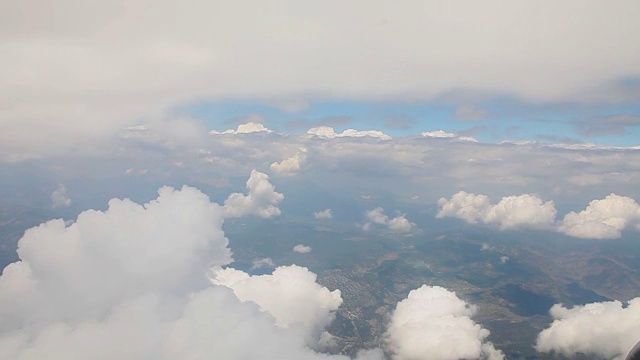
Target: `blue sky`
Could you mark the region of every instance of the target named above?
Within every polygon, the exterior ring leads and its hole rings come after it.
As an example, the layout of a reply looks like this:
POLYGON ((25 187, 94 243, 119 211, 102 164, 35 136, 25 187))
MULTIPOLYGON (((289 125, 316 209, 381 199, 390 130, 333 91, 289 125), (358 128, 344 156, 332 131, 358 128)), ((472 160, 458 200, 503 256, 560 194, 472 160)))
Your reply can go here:
POLYGON ((440 101, 425 102, 345 101, 326 100, 306 103, 305 109, 293 112, 284 110, 264 102, 256 101, 238 101, 204 102, 181 107, 175 111, 205 121, 209 128, 219 130, 234 128, 239 124, 250 121, 262 121, 266 127, 282 133, 304 133, 310 128, 323 125, 332 127, 337 131, 353 128, 360 130, 378 129, 394 137, 419 136, 422 131, 442 130, 472 136, 480 141, 492 143, 503 141, 538 141, 546 143, 592 143, 614 146, 640 146, 640 104, 530 104, 506 98, 495 98, 471 105, 440 101), (629 116, 626 125, 605 122, 606 117, 629 116), (460 111, 465 107, 479 114, 473 119, 461 117, 460 111), (591 129, 599 122, 598 129, 591 129))

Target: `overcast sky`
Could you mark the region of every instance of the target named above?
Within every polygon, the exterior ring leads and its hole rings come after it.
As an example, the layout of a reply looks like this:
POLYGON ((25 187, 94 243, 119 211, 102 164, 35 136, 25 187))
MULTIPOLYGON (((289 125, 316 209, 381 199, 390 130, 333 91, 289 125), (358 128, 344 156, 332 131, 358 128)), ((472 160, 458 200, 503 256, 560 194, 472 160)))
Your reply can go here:
POLYGON ((0 76, 4 79, 0 85, 3 158, 19 158, 91 148, 110 141, 122 127, 186 118, 209 129, 223 127, 251 114, 263 117, 270 128, 301 132, 316 124, 363 129, 374 128, 398 135, 415 135, 429 130, 464 131, 490 142, 513 139, 555 142, 593 142, 614 145, 637 145, 640 94, 640 43, 637 39, 640 4, 636 1, 456 1, 404 1, 400 3, 376 1, 271 2, 247 1, 146 1, 108 2, 9 0, 0 4, 0 76))

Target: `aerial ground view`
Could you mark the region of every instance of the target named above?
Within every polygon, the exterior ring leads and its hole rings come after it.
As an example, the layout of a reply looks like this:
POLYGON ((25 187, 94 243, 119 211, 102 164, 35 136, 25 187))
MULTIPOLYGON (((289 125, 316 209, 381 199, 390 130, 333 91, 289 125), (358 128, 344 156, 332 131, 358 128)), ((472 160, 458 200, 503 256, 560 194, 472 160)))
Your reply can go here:
POLYGON ((0 7, 0 360, 290 360, 631 359, 640 333, 640 1, 376 1, 83 1, 3 0, 0 7))

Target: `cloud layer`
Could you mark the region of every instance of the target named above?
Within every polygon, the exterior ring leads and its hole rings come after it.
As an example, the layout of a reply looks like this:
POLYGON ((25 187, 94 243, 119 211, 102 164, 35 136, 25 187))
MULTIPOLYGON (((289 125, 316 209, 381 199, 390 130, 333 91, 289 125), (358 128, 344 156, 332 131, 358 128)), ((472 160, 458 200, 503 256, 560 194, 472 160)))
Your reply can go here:
POLYGON ((3 58, 0 75, 5 80, 0 88, 0 98, 5 99, 0 121, 7 126, 0 136, 4 148, 41 153, 81 145, 87 146, 106 139, 121 127, 142 118, 159 116, 178 106, 200 99, 263 99, 282 104, 300 103, 300 96, 363 99, 432 99, 457 90, 480 93, 504 94, 534 102, 597 101, 623 101, 637 96, 624 80, 639 78, 640 47, 634 39, 640 7, 634 0, 605 3, 594 1, 533 4, 492 2, 450 4, 441 0, 411 1, 391 9, 387 4, 358 1, 347 4, 335 1, 316 5, 286 1, 276 7, 254 0, 220 6, 204 0, 181 5, 166 1, 155 2, 152 8, 143 0, 131 1, 126 7, 104 1, 94 6, 69 0, 44 8, 37 1, 2 1, 0 24, 1 52, 7 55, 3 58), (566 26, 566 18, 573 18, 572 26, 566 26))

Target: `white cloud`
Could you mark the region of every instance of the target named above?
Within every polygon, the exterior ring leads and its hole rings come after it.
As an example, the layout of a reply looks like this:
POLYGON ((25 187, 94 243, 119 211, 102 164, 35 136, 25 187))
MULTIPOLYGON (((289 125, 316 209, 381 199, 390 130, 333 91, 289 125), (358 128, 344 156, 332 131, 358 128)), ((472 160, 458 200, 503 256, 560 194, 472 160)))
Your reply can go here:
POLYGON ((628 197, 611 194, 603 199, 591 201, 584 211, 579 213, 571 212, 566 215, 560 224, 559 231, 574 237, 584 238, 605 239, 620 238, 622 230, 635 225, 637 228, 640 223, 640 205, 633 199, 628 197))
POLYGON ((299 171, 301 167, 301 163, 306 159, 306 148, 300 148, 298 152, 293 156, 284 160, 279 163, 275 162, 270 165, 270 169, 276 173, 280 175, 295 175, 299 171))
MULTIPOLYGON (((306 345, 316 341, 313 337, 330 321, 341 302, 339 290, 331 292, 315 282, 317 276, 306 269, 293 266, 279 268, 270 276, 252 277, 237 271, 240 279, 232 284, 233 290, 211 283, 207 276, 211 266, 224 266, 232 261, 230 248, 222 230, 223 209, 195 188, 185 186, 180 191, 166 186, 159 190, 157 199, 141 205, 128 200, 112 199, 106 211, 87 210, 68 226, 61 220, 53 220, 27 230, 19 242, 18 254, 21 260, 5 267, 0 280, 0 358, 16 360, 59 360, 73 358, 92 360, 117 359, 199 359, 206 353, 208 357, 235 360, 257 359, 348 360, 346 356, 316 353, 306 345)), ((357 359, 382 360, 380 350, 362 351, 357 359)))
POLYGON ((438 205, 441 209, 436 216, 437 218, 452 217, 460 218, 461 219, 474 224, 483 219, 488 210, 492 206, 489 197, 483 194, 478 195, 461 191, 452 196, 450 200, 441 197, 438 201, 438 205))
POLYGON ((475 138, 467 136, 460 136, 459 134, 455 133, 448 132, 441 130, 438 130, 434 131, 426 131, 421 133, 422 137, 433 138, 443 138, 455 140, 474 142, 479 142, 475 138))
POLYGON ((213 283, 231 288, 241 301, 251 301, 259 305, 262 310, 267 312, 275 317, 277 326, 284 328, 297 327, 305 333, 305 337, 311 339, 317 339, 322 331, 335 317, 335 312, 342 303, 341 294, 339 290, 330 291, 316 282, 316 275, 303 267, 293 265, 277 267, 272 274, 268 275, 251 276, 239 270, 231 268, 219 268, 214 270, 212 279, 213 283))
POLYGON ((333 217, 332 213, 332 209, 328 208, 329 209, 321 210, 323 211, 314 212, 314 217, 317 219, 332 219, 333 217))
POLYGON ((268 218, 280 215, 281 211, 277 206, 284 198, 284 195, 275 191, 275 187, 270 183, 268 175, 252 170, 246 185, 249 191, 248 195, 237 193, 233 193, 225 200, 224 205, 225 209, 224 213, 225 217, 233 218, 248 215, 256 215, 264 218, 268 218))
POLYGON ((210 133, 211 135, 230 134, 237 134, 260 133, 269 133, 274 132, 263 125, 264 124, 253 122, 249 122, 247 123, 238 125, 237 130, 229 129, 222 132, 219 132, 215 130, 211 130, 210 133))
POLYGON ((486 195, 478 195, 461 191, 452 196, 450 200, 443 198, 439 199, 438 204, 441 208, 436 217, 440 218, 447 217, 456 217, 464 220, 469 223, 476 223, 480 221, 487 224, 496 224, 501 230, 521 228, 549 229, 553 226, 557 212, 553 201, 544 202, 537 195, 525 194, 517 196, 508 196, 503 198, 496 205, 492 204, 486 195))
POLYGON ((434 131, 426 131, 421 133, 422 137, 442 138, 453 138, 457 137, 457 134, 448 132, 441 130, 438 130, 434 131))
POLYGON ((482 358, 494 360, 503 359, 504 355, 495 349, 491 343, 485 341, 490 332, 474 322, 471 318, 475 312, 475 307, 458 298, 456 294, 441 287, 424 285, 410 292, 407 298, 398 303, 394 311, 386 334, 389 348, 393 353, 396 360, 432 360, 477 359, 482 358))
POLYGON ((552 324, 538 335, 536 350, 543 352, 554 351, 569 357, 577 355, 577 353, 594 354, 601 358, 622 360, 640 338, 640 327, 638 321, 640 317, 640 298, 636 298, 629 301, 627 307, 618 301, 593 303, 582 306, 576 306, 570 309, 558 304, 553 306, 550 313, 554 320, 552 324))
POLYGON ((315 127, 308 130, 307 134, 318 137, 327 139, 347 137, 352 137, 356 138, 363 137, 371 137, 380 139, 385 140, 391 140, 392 138, 383 132, 378 130, 369 130, 361 131, 353 129, 347 129, 340 133, 336 133, 332 127, 324 126, 315 127))
POLYGON ((312 249, 310 246, 302 245, 304 244, 299 244, 294 246, 293 251, 302 254, 309 253, 313 250, 312 249))
POLYGON ((451 199, 441 198, 438 202, 440 209, 436 218, 451 217, 459 218, 469 223, 477 223, 496 224, 501 230, 521 228, 544 229, 554 230, 573 237, 597 239, 612 239, 621 237, 621 232, 626 229, 633 228, 640 230, 640 206, 633 198, 611 194, 603 199, 591 201, 585 209, 578 213, 572 211, 564 216, 563 220, 559 222, 555 220, 557 212, 553 201, 544 202, 536 195, 527 194, 503 197, 496 205, 492 204, 486 195, 478 195, 461 191, 452 196, 451 199))
POLYGON ((62 184, 59 184, 58 188, 51 194, 50 199, 51 197, 52 207, 55 208, 63 207, 67 207, 71 204, 71 200, 68 196, 66 187, 62 184))
MULTIPOLYGON (((365 214, 368 220, 373 223, 382 225, 386 226, 391 230, 401 232, 407 232, 411 230, 414 224, 409 221, 404 215, 398 215, 397 217, 391 218, 384 214, 384 210, 381 206, 374 209, 366 212, 365 214)), ((369 231, 371 227, 371 223, 365 223, 362 227, 364 231, 369 231)))
POLYGON ((489 208, 483 220, 484 222, 492 224, 497 224, 501 230, 526 227, 529 228, 546 229, 551 228, 555 220, 557 212, 553 201, 544 202, 538 196, 529 194, 525 194, 517 196, 511 196, 503 197, 499 203, 489 208))

